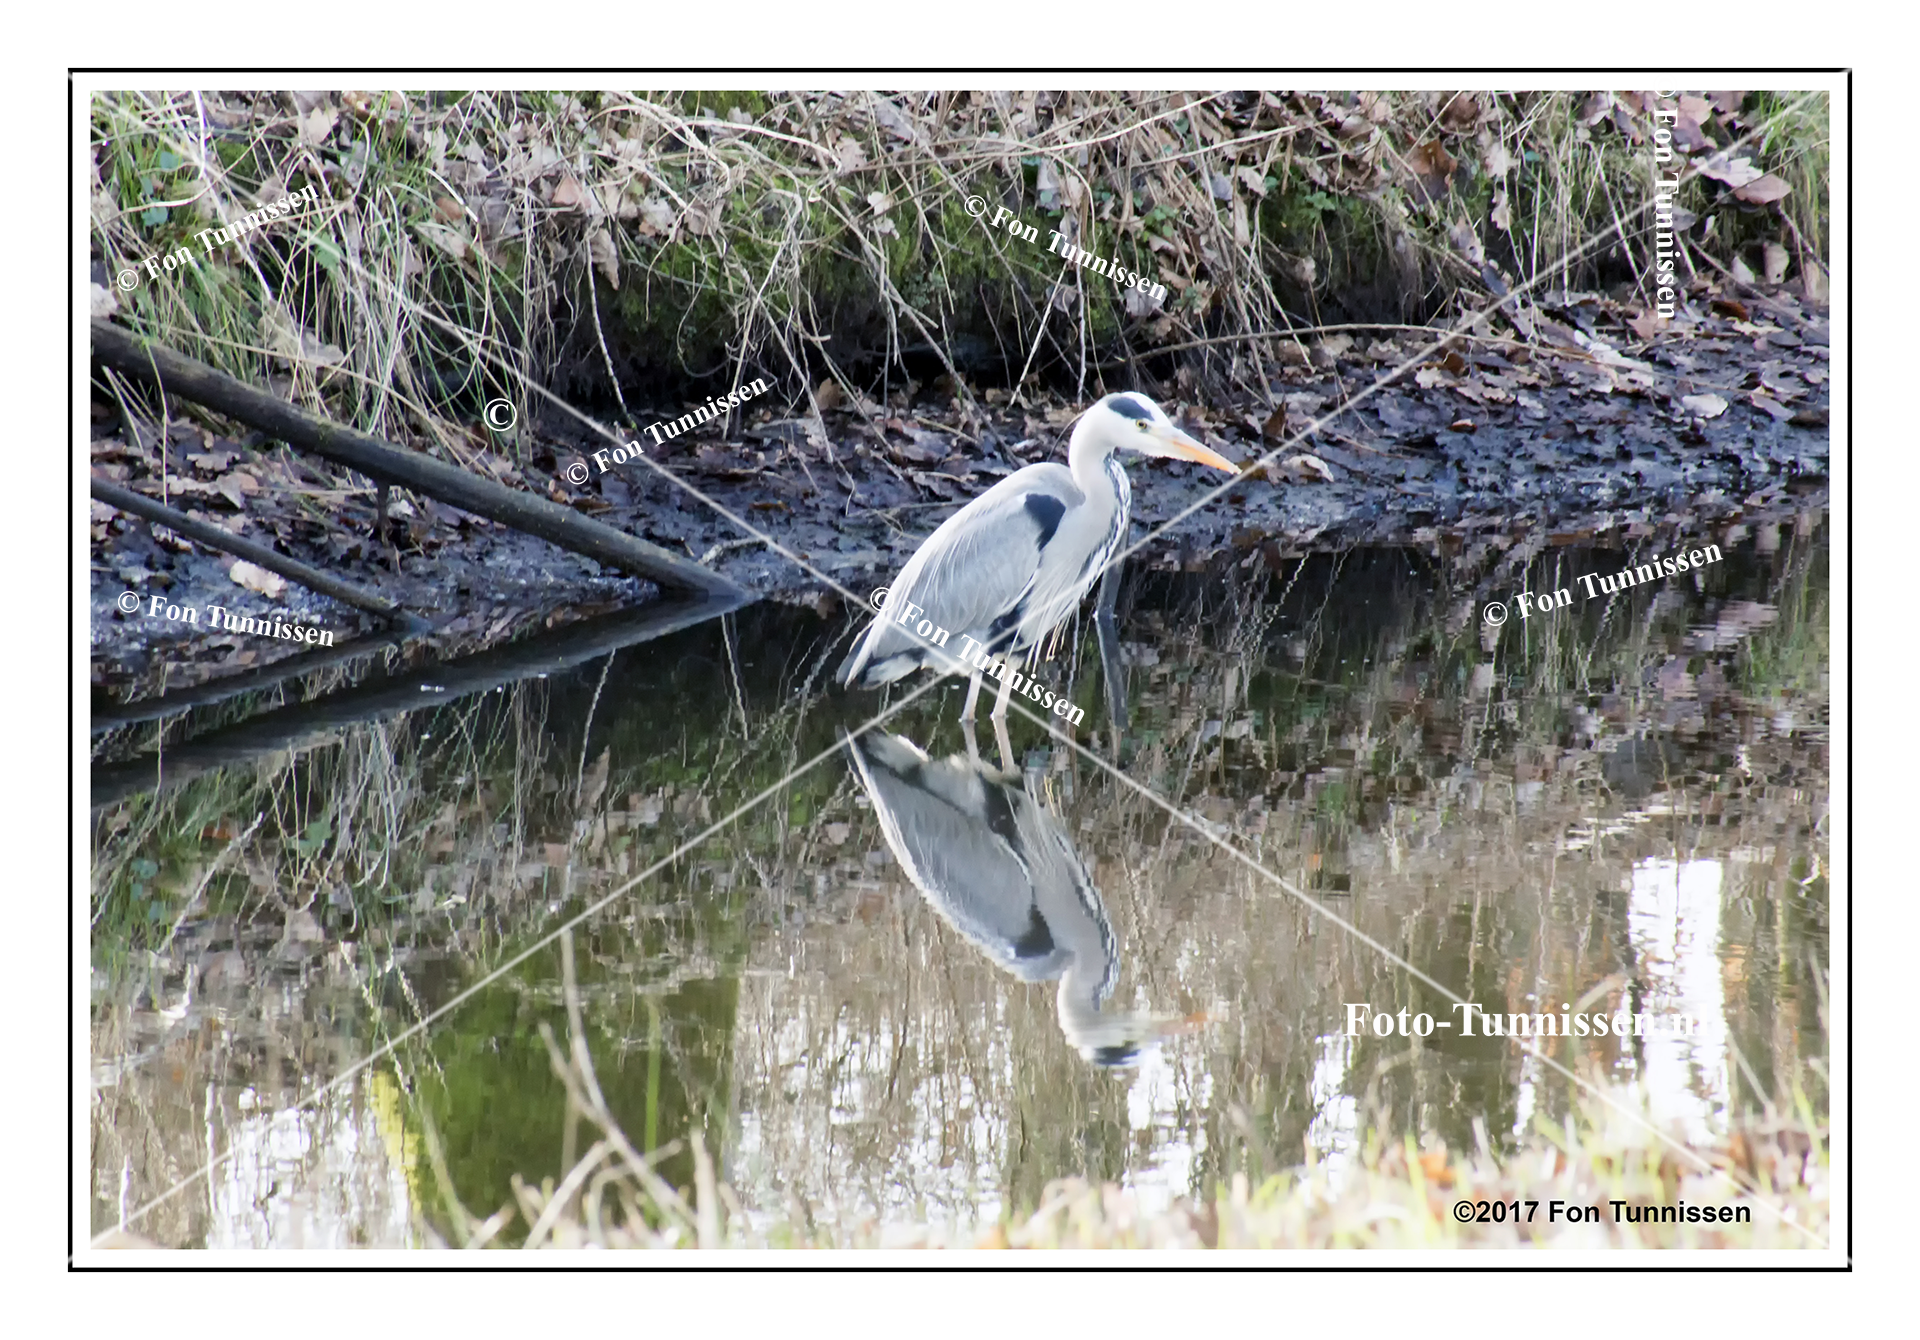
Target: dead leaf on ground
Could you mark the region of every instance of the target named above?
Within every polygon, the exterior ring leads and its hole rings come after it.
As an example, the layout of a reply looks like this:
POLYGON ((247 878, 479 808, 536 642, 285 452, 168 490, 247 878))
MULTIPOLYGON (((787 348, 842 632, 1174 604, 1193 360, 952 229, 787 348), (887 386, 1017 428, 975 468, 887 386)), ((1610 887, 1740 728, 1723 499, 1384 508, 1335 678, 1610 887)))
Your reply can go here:
POLYGON ((564 172, 552 190, 551 203, 557 208, 572 209, 581 207, 586 199, 585 193, 576 179, 569 173, 564 172))
POLYGON ((286 578, 244 560, 236 560, 228 572, 232 580, 243 587, 276 600, 285 590, 287 585, 286 578))
POLYGON ((1763 274, 1766 282, 1770 285, 1779 284, 1784 279, 1790 260, 1789 254, 1783 246, 1776 242, 1769 240, 1762 243, 1763 265, 1763 274))
POLYGON ((669 235, 674 229, 676 216, 673 206, 664 199, 651 198, 641 202, 638 230, 643 236, 669 235))
POLYGON ((1282 464, 1283 468, 1293 474, 1296 478, 1304 480, 1319 479, 1329 483, 1334 482, 1334 475, 1326 463, 1315 455, 1302 453, 1287 458, 1282 464))
POLYGON ((1445 192, 1449 180, 1459 163, 1437 138, 1417 147, 1409 154, 1408 165, 1415 173, 1430 199, 1445 192))
POLYGON ((607 229, 601 226, 593 230, 588 239, 589 252, 595 269, 606 279, 610 287, 618 291, 620 267, 617 249, 607 229))
POLYGON ((324 144, 337 122, 338 111, 320 104, 299 121, 298 136, 300 144, 317 147, 324 144))
POLYGON ((258 491, 260 486, 254 477, 244 471, 235 471, 216 481, 215 488, 238 508, 244 510, 246 497, 258 491))
POLYGON ((301 328, 282 308, 275 306, 263 310, 259 319, 259 331, 269 350, 275 355, 290 362, 302 362, 321 367, 331 367, 346 363, 347 357, 345 351, 322 340, 317 336, 301 328))
POLYGON ((1748 183, 1735 188, 1733 193, 1735 197, 1748 203, 1763 205, 1774 203, 1786 197, 1791 191, 1790 185, 1778 177, 1771 174, 1765 174, 1748 183))
POLYGON ((1679 401, 1683 407, 1698 417, 1705 419, 1717 418, 1727 410, 1728 402, 1718 395, 1710 393, 1682 396, 1679 401))

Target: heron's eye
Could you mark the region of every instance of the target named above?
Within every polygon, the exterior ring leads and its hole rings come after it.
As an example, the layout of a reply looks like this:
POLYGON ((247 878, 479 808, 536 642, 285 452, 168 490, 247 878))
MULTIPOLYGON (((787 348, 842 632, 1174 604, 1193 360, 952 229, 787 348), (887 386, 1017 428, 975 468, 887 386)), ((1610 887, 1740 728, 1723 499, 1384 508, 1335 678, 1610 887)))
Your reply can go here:
POLYGON ((1138 431, 1144 433, 1150 431, 1150 425, 1145 421, 1136 421, 1136 426, 1138 431))

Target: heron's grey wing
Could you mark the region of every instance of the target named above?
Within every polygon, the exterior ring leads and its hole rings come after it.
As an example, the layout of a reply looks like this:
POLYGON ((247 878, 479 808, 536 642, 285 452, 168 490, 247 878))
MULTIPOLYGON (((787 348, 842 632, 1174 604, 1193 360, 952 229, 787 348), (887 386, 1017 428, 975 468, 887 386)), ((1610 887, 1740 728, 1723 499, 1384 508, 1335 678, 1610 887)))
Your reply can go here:
POLYGON ((922 636, 897 622, 909 603, 920 608, 908 624, 925 620, 949 633, 948 655, 958 656, 963 634, 983 643, 995 630, 992 625, 1018 609, 1039 570, 1042 551, 1068 509, 1084 501, 1070 471, 1056 463, 1028 466, 1006 478, 944 522, 912 556, 890 588, 889 611, 881 613, 841 669, 841 679, 864 672, 862 683, 869 687, 891 681, 926 663, 938 663, 922 636))
POLYGON ((1041 912, 1030 870, 1017 849, 1019 837, 1013 810, 1025 794, 992 779, 981 765, 957 758, 932 762, 899 736, 852 740, 850 748, 890 850, 936 912, 999 966, 1028 981, 1049 980, 1063 971, 1070 956, 1041 912))

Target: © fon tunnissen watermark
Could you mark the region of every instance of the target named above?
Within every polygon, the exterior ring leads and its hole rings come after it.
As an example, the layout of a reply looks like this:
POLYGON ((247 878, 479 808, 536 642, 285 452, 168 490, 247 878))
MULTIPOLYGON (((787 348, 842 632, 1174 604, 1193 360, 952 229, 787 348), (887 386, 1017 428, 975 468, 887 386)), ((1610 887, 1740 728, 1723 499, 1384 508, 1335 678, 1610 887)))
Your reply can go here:
MULTIPOLYGON (((1719 545, 1708 544, 1703 548, 1648 560, 1611 576, 1580 574, 1575 580, 1585 587, 1585 598, 1590 599, 1600 594, 1617 594, 1635 585, 1651 582, 1658 578, 1698 569, 1722 559, 1719 545)), ((1574 602, 1571 590, 1563 587, 1544 594, 1522 591, 1511 598, 1523 621, 1533 613, 1566 608, 1574 602)), ((1485 606, 1484 617, 1487 623, 1497 627, 1506 621, 1508 615, 1507 602, 1494 601, 1485 606)))
MULTIPOLYGON (((1675 202, 1681 181, 1678 169, 1663 174, 1657 165, 1654 182, 1655 312, 1660 319, 1671 321, 1675 315, 1675 301, 1680 288, 1676 273, 1675 202)), ((1656 165, 1672 161, 1674 157, 1672 125, 1677 124, 1678 108, 1658 107, 1654 109, 1653 156, 1656 165)), ((1675 91, 1656 91, 1654 97, 1669 100, 1675 98, 1675 91)))
MULTIPOLYGON (((1125 268, 1118 263, 1098 256, 1073 244, 1059 230, 1050 230, 1049 252, 1058 255, 1076 267, 1089 268, 1129 288, 1137 289, 1155 303, 1163 303, 1168 293, 1166 286, 1125 268)), ((996 207, 988 226, 1005 230, 1037 245, 1038 231, 1035 225, 1021 222, 1006 206, 996 207)), ((966 197, 966 209, 976 218, 984 217, 989 207, 986 198, 976 195, 966 197)))
MULTIPOLYGON (((215 630, 247 633, 327 647, 334 645, 334 632, 296 625, 275 617, 239 615, 217 605, 210 605, 207 625, 215 630)), ((146 616, 199 626, 200 609, 190 605, 178 605, 166 602, 164 596, 147 597, 146 616)), ((117 598, 116 605, 124 614, 141 612, 142 598, 137 592, 125 591, 117 598)))
MULTIPOLYGON (((1084 709, 1072 703, 1065 694, 1057 694, 1016 671, 1012 659, 993 654, 982 644, 964 634, 956 657, 966 666, 1002 683, 1010 683, 1010 692, 1024 696, 1072 725, 1079 725, 1086 715, 1084 709)), ((935 647, 948 647, 950 632, 923 618, 910 622, 925 611, 904 598, 894 601, 889 588, 876 588, 868 601, 877 612, 898 613, 896 623, 935 647)))
MULTIPOLYGON (((756 378, 724 396, 711 396, 705 404, 671 422, 650 424, 644 431, 653 434, 657 445, 694 427, 719 417, 770 389, 764 379, 756 378)), ((635 441, 594 451, 591 455, 601 474, 605 474, 612 466, 624 464, 645 453, 643 446, 635 441)), ((576 461, 561 471, 566 480, 577 487, 587 483, 592 474, 584 461, 576 461)))
MULTIPOLYGON (((204 230, 193 235, 203 246, 205 256, 211 256, 218 248, 231 244, 243 236, 287 215, 300 205, 320 203, 316 182, 277 201, 239 217, 224 227, 204 230)), ((198 262, 189 248, 183 245, 173 252, 140 261, 152 279, 158 280, 162 273, 183 269, 198 262)), ((130 267, 120 272, 116 282, 121 291, 129 292, 139 284, 138 271, 130 267)))

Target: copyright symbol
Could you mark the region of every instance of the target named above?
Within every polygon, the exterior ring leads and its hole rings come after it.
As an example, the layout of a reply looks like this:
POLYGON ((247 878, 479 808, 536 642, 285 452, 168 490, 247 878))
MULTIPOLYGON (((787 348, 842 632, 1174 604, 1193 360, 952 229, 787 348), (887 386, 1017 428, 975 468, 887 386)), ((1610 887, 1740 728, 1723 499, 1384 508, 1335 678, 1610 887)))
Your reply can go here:
POLYGON ((141 601, 139 595, 131 591, 125 591, 118 597, 116 603, 121 611, 130 614, 138 611, 141 601))
POLYGON ((563 476, 571 483, 577 487, 587 483, 590 473, 585 461, 577 461, 563 469, 563 476))
POLYGON ((965 200, 965 206, 970 215, 976 218, 983 217, 988 210, 988 203, 984 197, 977 195, 968 195, 965 200))
POLYGON ((1454 1202, 1451 1213, 1455 1220, 1461 1223, 1467 1223, 1472 1222, 1475 1214, 1475 1202, 1465 1200, 1454 1202))
POLYGON ((869 595, 869 604, 877 611, 883 611, 886 606, 890 593, 888 588, 877 588, 869 595))
POLYGON ((1498 627, 1506 621, 1508 613, 1504 602, 1495 601, 1488 604, 1484 612, 1484 619, 1491 626, 1498 627))
POLYGON ((517 415, 514 405, 504 398, 497 398, 488 402, 484 408, 483 417, 489 428, 501 432, 511 429, 515 424, 517 415))
POLYGON ((130 268, 120 272, 116 279, 116 285, 122 292, 130 292, 138 286, 139 280, 138 272, 130 268))

